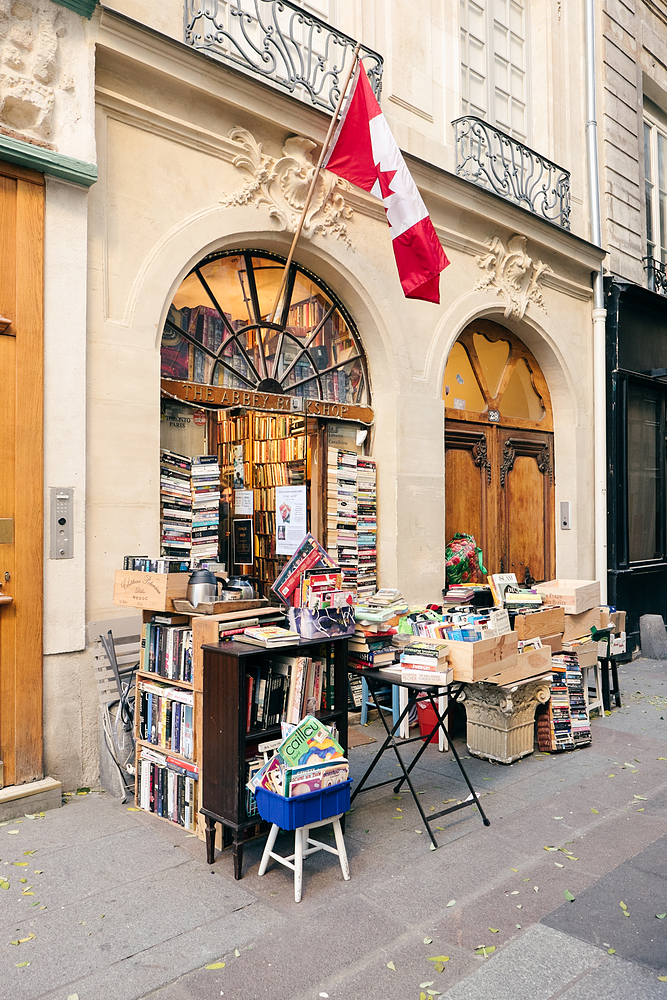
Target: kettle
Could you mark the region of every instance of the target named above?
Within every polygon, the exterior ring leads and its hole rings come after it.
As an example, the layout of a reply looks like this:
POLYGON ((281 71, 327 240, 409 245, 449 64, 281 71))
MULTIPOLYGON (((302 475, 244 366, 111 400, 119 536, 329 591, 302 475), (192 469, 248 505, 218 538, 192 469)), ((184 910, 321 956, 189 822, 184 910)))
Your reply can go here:
POLYGON ((199 604, 204 603, 215 602, 218 594, 218 583, 216 578, 213 573, 208 570, 202 569, 194 570, 189 579, 186 595, 187 599, 194 608, 199 604))
POLYGON ((240 600, 255 600, 255 592, 253 586, 248 577, 240 576, 235 577, 230 577, 227 582, 227 586, 230 588, 236 588, 241 590, 240 600))

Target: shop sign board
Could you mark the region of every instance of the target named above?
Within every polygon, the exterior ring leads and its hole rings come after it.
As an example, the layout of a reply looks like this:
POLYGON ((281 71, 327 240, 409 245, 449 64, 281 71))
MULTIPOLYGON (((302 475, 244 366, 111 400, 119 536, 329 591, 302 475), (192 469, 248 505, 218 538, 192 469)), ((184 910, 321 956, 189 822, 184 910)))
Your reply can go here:
POLYGON ((232 389, 227 387, 201 384, 177 380, 161 379, 161 385, 163 390, 170 395, 184 401, 206 405, 212 408, 241 407, 287 413, 304 413, 308 416, 356 421, 368 424, 373 422, 373 410, 369 407, 344 404, 315 399, 308 399, 287 395, 281 395, 251 390, 232 389))

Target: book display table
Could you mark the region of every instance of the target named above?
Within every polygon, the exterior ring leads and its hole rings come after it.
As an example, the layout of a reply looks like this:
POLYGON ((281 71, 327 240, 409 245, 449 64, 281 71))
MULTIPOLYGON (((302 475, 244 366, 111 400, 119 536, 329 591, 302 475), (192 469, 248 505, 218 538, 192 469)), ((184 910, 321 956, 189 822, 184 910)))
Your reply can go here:
POLYGON ((390 784, 394 785, 394 794, 398 793, 405 781, 408 786, 434 847, 438 847, 430 823, 448 814, 473 805, 479 809, 484 825, 489 826, 490 822, 486 816, 448 732, 447 725, 448 716, 454 704, 461 699, 465 684, 460 682, 454 682, 446 687, 420 684, 418 689, 412 684, 404 683, 401 671, 360 668, 350 665, 350 673, 358 673, 367 681, 371 696, 376 704, 376 691, 391 684, 408 689, 408 700, 397 720, 390 728, 384 713, 378 712, 387 734, 386 738, 351 797, 352 802, 362 790, 368 790, 390 784), (425 814, 410 777, 411 773, 429 744, 431 738, 438 730, 442 732, 469 789, 470 795, 465 801, 437 812, 425 814), (437 721, 430 734, 417 736, 397 741, 403 721, 417 701, 417 695, 423 691, 427 693, 437 721), (393 778, 370 785, 365 784, 385 753, 390 748, 393 752, 404 775, 398 782, 393 778), (407 744, 421 741, 422 746, 407 767, 400 752, 407 744), (445 709, 439 708, 440 696, 445 691, 447 696, 445 709))

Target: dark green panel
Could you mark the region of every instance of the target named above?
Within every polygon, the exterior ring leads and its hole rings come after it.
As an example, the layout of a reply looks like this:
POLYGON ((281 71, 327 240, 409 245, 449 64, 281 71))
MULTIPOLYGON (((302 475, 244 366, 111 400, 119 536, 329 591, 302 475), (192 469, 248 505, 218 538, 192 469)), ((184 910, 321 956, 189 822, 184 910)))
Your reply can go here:
POLYGON ((96 6, 97 0, 53 0, 56 4, 71 10, 76 13, 89 19, 92 15, 96 6))

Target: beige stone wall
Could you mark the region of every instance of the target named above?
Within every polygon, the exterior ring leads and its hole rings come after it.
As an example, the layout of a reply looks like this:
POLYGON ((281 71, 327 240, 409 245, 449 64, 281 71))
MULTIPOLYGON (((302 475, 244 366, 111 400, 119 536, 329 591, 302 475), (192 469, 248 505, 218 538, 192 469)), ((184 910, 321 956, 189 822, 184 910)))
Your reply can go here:
MULTIPOLYGON (((285 139, 294 132, 321 140, 326 122, 319 113, 245 80, 238 96, 231 75, 222 70, 205 74, 200 59, 188 52, 176 66, 158 42, 132 49, 142 66, 129 66, 127 44, 116 54, 110 36, 102 34, 97 65, 99 181, 91 193, 89 358, 88 619, 110 616, 113 574, 127 551, 158 552, 159 340, 162 322, 173 292, 196 260, 212 249, 251 246, 286 252, 291 238, 282 216, 271 217, 280 196, 267 188, 263 204, 237 197, 252 174, 234 165, 234 158, 258 142, 271 164, 283 156, 285 139), (229 135, 236 126, 246 131, 234 141, 229 135)), ((592 574, 592 399, 589 274, 595 259, 587 245, 449 176, 413 163, 413 171, 453 265, 442 276, 442 306, 407 301, 402 297, 382 209, 373 199, 356 191, 342 192, 353 217, 346 221, 348 242, 332 231, 302 239, 296 258, 328 281, 355 318, 368 355, 375 413, 374 452, 379 461, 379 533, 381 585, 400 585, 411 600, 433 600, 439 595, 444 575, 444 481, 442 380, 448 351, 465 324, 482 315, 506 323, 533 349, 549 382, 555 414, 557 499, 572 500, 574 529, 557 537, 558 572, 569 577, 592 574), (476 287, 485 273, 477 260, 496 236, 506 247, 520 225, 530 263, 545 262, 553 272, 538 280, 545 306, 521 296, 509 318, 508 285, 502 276, 483 291, 476 287)))

